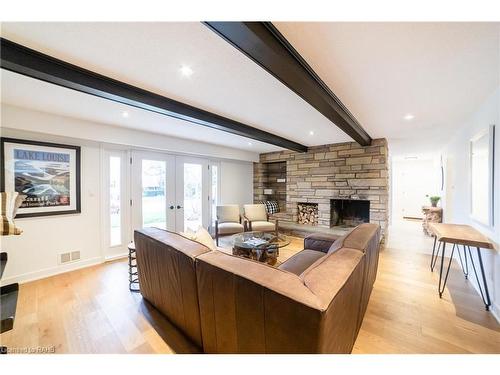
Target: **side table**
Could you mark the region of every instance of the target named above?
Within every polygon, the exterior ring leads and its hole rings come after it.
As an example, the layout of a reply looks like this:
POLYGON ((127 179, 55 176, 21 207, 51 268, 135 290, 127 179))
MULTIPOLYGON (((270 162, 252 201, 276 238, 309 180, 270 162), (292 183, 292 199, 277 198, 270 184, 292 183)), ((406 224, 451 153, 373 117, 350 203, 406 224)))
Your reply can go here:
POLYGON ((426 235, 431 236, 433 235, 429 228, 429 223, 442 223, 443 211, 442 207, 423 206, 422 209, 423 216, 423 220, 422 224, 423 230, 426 235))

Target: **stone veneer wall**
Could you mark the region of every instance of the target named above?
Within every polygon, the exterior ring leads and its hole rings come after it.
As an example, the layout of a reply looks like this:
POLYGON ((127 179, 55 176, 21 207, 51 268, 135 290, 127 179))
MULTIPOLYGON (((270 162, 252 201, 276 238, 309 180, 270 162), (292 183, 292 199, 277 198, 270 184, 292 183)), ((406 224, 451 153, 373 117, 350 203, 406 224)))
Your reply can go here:
POLYGON ((380 224, 384 233, 388 222, 388 201, 389 183, 388 178, 387 141, 383 139, 374 139, 371 146, 362 146, 353 142, 310 147, 308 153, 301 153, 290 151, 284 151, 260 154, 260 163, 254 163, 254 202, 258 203, 264 199, 263 190, 266 186, 267 180, 265 163, 282 161, 286 161, 286 190, 287 194, 286 203, 286 211, 275 215, 281 220, 297 222, 297 202, 306 202, 317 203, 319 213, 318 226, 330 227, 330 199, 337 198, 350 198, 354 196, 360 199, 370 199, 370 222, 380 224))

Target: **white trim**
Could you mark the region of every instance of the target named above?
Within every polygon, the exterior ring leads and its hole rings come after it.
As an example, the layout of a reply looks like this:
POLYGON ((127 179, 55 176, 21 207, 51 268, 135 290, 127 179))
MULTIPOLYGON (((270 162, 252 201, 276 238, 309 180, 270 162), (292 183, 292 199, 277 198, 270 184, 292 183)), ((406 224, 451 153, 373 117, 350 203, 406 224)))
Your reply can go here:
POLYGON ((109 262, 114 261, 120 259, 127 258, 128 256, 128 252, 124 252, 126 253, 122 253, 110 256, 105 257, 104 263, 105 262, 109 262))
POLYGON ((491 306, 490 310, 493 316, 497 321, 499 324, 500 322, 500 306, 494 302, 493 302, 491 306))
POLYGON ((469 141, 469 196, 470 201, 469 206, 469 216, 471 220, 490 229, 494 227, 494 168, 495 168, 494 161, 495 151, 494 149, 495 145, 494 141, 495 135, 495 125, 489 125, 489 126, 472 137, 469 141), (472 187, 472 180, 473 172, 472 174, 473 161, 472 159, 473 155, 472 151, 473 147, 473 143, 484 136, 488 136, 488 183, 487 181, 488 189, 488 217, 486 222, 474 215, 472 211, 473 204, 472 187))
POLYGON ((48 268, 33 272, 23 274, 8 278, 2 280, 1 285, 7 285, 13 283, 20 283, 20 284, 45 278, 56 275, 80 269, 85 268, 103 263, 103 258, 99 256, 100 257, 95 257, 84 260, 62 265, 56 267, 48 268))

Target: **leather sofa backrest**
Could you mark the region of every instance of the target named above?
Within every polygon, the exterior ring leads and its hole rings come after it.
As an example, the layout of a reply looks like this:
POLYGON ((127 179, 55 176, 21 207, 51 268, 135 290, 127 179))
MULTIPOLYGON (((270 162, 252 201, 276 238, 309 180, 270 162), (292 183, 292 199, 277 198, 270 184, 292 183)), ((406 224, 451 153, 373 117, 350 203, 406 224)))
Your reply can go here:
POLYGON ((343 246, 346 247, 366 252, 370 242, 376 234, 380 229, 379 225, 370 223, 365 223, 356 227, 343 238, 343 246))
POLYGON ((357 331, 359 304, 361 299, 364 270, 363 254, 357 250, 344 249, 324 258, 329 258, 304 278, 291 273, 260 263, 218 252, 205 253, 196 259, 196 264, 204 352, 212 353, 349 353, 352 349, 357 331))
POLYGON ((195 268, 195 258, 212 250, 199 243, 191 240, 174 233, 156 228, 145 228, 140 230, 136 230, 134 234, 140 289, 142 296, 151 303, 175 325, 183 331, 198 347, 202 348, 202 340, 198 302, 198 292, 195 268))

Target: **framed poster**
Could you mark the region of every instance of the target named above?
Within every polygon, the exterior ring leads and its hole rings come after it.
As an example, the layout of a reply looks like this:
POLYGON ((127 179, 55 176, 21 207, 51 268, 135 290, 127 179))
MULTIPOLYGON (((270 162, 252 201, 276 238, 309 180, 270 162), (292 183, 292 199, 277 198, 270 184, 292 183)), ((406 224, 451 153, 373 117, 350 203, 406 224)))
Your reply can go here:
POLYGON ((8 138, 1 138, 1 191, 14 191, 27 196, 18 211, 16 218, 81 213, 80 190, 80 146, 75 146, 8 138))
POLYGON ((495 137, 495 127, 492 125, 472 138, 470 142, 471 193, 471 217, 476 221, 487 226, 493 226, 494 190, 494 165, 495 145, 494 141, 495 137))

